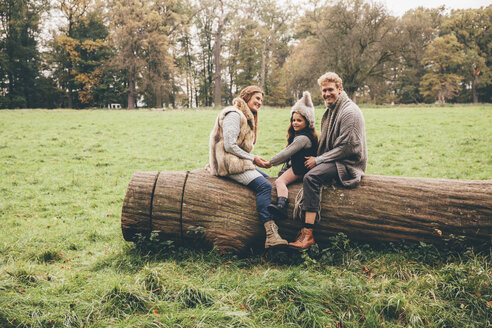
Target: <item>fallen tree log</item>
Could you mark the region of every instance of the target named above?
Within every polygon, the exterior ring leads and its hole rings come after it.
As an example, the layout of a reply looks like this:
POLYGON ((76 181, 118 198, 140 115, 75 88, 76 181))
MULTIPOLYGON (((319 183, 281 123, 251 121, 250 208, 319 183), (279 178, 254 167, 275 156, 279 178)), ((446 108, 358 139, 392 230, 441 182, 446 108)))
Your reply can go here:
MULTIPOLYGON (((321 206, 321 220, 315 230, 315 239, 321 247, 328 242, 330 236, 342 232, 354 240, 369 241, 420 241, 439 244, 452 237, 465 239, 468 243, 490 243, 492 236, 492 180, 477 181, 395 177, 366 175, 356 189, 347 189, 337 185, 323 187, 321 206)), ((213 176, 203 169, 189 172, 136 172, 130 180, 122 209, 121 226, 125 240, 132 241, 138 233, 146 234, 156 230, 162 238, 177 241, 186 244, 204 242, 209 246, 236 253, 263 247, 265 233, 256 211, 254 193, 246 187, 227 179, 213 176)), ((281 235, 289 240, 293 240, 301 225, 300 221, 290 220, 277 221, 281 235)), ((289 186, 289 196, 290 202, 289 215, 292 215, 294 199, 303 184, 297 183, 289 186)), ((272 199, 276 199, 274 187, 272 199)))

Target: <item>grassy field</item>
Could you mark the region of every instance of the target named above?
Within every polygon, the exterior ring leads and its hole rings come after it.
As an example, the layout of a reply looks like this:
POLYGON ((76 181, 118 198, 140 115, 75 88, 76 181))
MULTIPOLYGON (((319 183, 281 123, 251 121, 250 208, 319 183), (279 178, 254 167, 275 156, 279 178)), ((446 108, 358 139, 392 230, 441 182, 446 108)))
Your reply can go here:
MULTIPOLYGON (((3 110, 0 116, 0 327, 486 327, 492 325, 492 271, 490 249, 457 248, 439 249, 427 244, 363 244, 350 241, 343 235, 333 236, 331 247, 298 253, 283 252, 252 255, 246 258, 181 248, 172 244, 128 243, 123 240, 120 228, 121 208, 127 185, 134 171, 157 170, 190 170, 204 167, 208 159, 208 137, 218 112, 214 110, 169 111, 165 112, 141 111, 3 110)), ((442 107, 394 107, 364 108, 369 154, 368 174, 459 179, 492 179, 492 105, 442 107)), ((284 147, 289 109, 263 109, 260 115, 260 132, 255 154, 268 158, 284 147)), ((317 119, 321 119, 322 109, 317 109, 317 119)), ((267 170, 273 176, 278 168, 267 170)))

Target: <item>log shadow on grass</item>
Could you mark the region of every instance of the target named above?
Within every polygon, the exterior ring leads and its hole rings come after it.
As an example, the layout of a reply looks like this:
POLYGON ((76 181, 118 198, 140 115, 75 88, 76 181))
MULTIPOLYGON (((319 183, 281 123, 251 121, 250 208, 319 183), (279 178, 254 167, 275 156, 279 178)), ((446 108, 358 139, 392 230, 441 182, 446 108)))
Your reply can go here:
MULTIPOLYGON (((232 259, 242 259, 251 264, 267 262, 278 265, 300 265, 311 266, 315 265, 342 266, 351 270, 360 270, 361 264, 381 255, 390 256, 394 254, 411 262, 417 262, 422 265, 429 266, 441 265, 448 262, 461 260, 464 254, 487 254, 491 251, 489 245, 468 245, 458 238, 451 239, 439 247, 435 245, 422 242, 418 243, 398 242, 367 242, 353 241, 343 233, 339 233, 328 238, 328 242, 321 248, 316 244, 305 250, 297 250, 286 247, 271 248, 266 250, 256 250, 251 249, 249 253, 237 254, 224 253, 217 249, 212 248, 212 244, 204 238, 204 230, 200 227, 191 227, 184 233, 187 237, 186 244, 172 240, 162 239, 159 232, 154 232, 147 234, 137 234, 136 239, 126 247, 124 253, 130 261, 130 265, 122 263, 122 259, 115 258, 117 266, 130 268, 135 265, 138 269, 142 263, 142 259, 160 261, 169 259, 182 260, 197 256, 205 260, 220 263, 232 259)), ((107 264, 114 266, 114 261, 107 264)))
POLYGON ((203 253, 214 252, 220 253, 220 251, 213 249, 212 244, 204 238, 205 230, 201 227, 197 227, 191 226, 184 234, 187 239, 180 241, 165 239, 160 232, 156 231, 147 234, 137 233, 133 241, 132 245, 128 250, 128 254, 134 255, 138 255, 146 257, 150 257, 163 259, 179 257, 179 255, 191 252, 203 253))

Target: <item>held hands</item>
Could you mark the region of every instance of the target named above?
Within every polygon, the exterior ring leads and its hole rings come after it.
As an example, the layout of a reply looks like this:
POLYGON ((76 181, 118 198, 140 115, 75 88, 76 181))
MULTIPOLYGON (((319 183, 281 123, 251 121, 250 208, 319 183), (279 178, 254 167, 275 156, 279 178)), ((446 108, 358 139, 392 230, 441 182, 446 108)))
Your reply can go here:
POLYGON ((272 167, 272 164, 268 161, 259 156, 255 155, 253 163, 258 166, 264 168, 268 168, 272 167))
POLYGON ((315 157, 311 156, 309 157, 305 157, 306 161, 305 160, 304 164, 306 168, 311 169, 316 166, 316 161, 315 157))

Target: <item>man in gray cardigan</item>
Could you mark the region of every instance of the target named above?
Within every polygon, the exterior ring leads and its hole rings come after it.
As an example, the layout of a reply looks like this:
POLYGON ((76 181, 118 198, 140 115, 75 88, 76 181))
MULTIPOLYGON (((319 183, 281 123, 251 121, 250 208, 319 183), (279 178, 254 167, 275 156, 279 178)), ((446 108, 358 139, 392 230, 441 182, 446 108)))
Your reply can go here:
POLYGON ((326 107, 321 123, 321 130, 318 149, 316 157, 306 157, 305 166, 311 170, 303 178, 303 211, 305 215, 304 225, 296 241, 288 244, 293 248, 304 249, 314 244, 313 229, 317 214, 320 209, 320 192, 323 184, 329 184, 335 179, 345 187, 352 188, 357 186, 365 172, 367 161, 367 151, 365 133, 365 123, 361 110, 348 96, 343 90, 342 79, 335 73, 329 72, 319 77, 318 82, 326 107))

